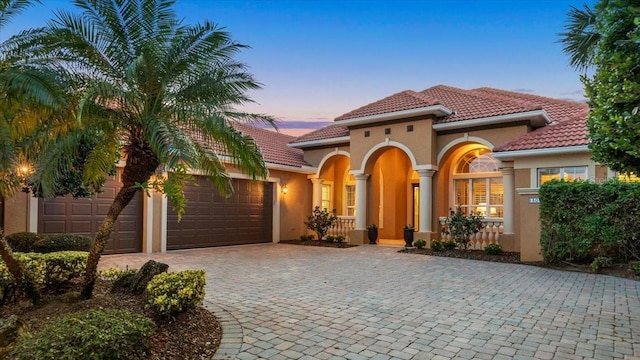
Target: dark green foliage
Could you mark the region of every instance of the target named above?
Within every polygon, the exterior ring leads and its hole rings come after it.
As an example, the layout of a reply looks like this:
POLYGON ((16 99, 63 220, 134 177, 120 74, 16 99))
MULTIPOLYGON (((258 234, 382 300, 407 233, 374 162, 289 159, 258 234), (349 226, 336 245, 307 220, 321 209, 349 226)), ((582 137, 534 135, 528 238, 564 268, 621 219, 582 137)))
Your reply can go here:
POLYGON ((6 236, 5 238, 7 242, 11 248, 14 252, 33 252, 35 247, 39 242, 43 241, 42 235, 30 232, 18 232, 6 236))
POLYGON ((541 236, 540 241, 542 254, 546 262, 571 261, 589 261, 599 255, 623 261, 640 260, 640 197, 640 183, 627 183, 612 181, 602 184, 587 182, 573 182, 551 181, 541 186, 539 194, 541 203, 540 208, 541 236))
POLYGON ((436 251, 434 252, 439 252, 443 250, 443 242, 439 241, 432 241, 430 245, 431 250, 436 251))
POLYGON ((337 243, 341 243, 345 242, 345 237, 341 235, 337 235, 336 237, 335 235, 334 241, 337 243))
POLYGON ((445 226, 443 226, 441 232, 450 235, 458 246, 466 250, 470 242, 470 237, 476 233, 481 229, 483 222, 483 217, 472 213, 468 215, 464 214, 461 207, 457 207, 456 211, 445 220, 445 226))
POLYGON ((301 241, 309 241, 314 239, 314 236, 309 234, 304 234, 306 235, 301 235, 300 238, 301 241))
POLYGON ((328 234, 325 238, 325 240, 326 242, 331 243, 335 242, 335 236, 329 235, 328 234))
POLYGON ((457 245, 458 244, 454 241, 451 240, 447 241, 443 241, 442 243, 442 247, 446 250, 452 250, 456 249, 457 245))
POLYGON ((640 261, 637 261, 629 263, 629 271, 635 275, 638 276, 640 276, 640 261))
POLYGON ((414 246, 419 249, 423 249, 426 245, 426 240, 422 239, 418 239, 413 242, 413 246, 414 246))
POLYGON ((591 265, 593 273, 599 273, 602 268, 610 268, 613 263, 612 259, 608 257, 604 256, 598 256, 592 261, 591 265))
POLYGON ((485 254, 486 253, 492 255, 501 255, 503 250, 501 245, 499 244, 490 244, 484 247, 485 254))
POLYGON ((48 322, 35 336, 21 340, 13 351, 15 359, 24 360, 31 359, 35 360, 80 359, 146 359, 150 343, 150 337, 153 333, 155 328, 153 321, 143 316, 120 310, 111 310, 92 310, 66 315, 48 322))
POLYGON ((47 236, 40 242, 35 245, 33 251, 43 253, 48 253, 62 251, 89 251, 92 243, 92 238, 83 235, 69 234, 56 234, 47 236))
POLYGON ((306 221, 304 223, 309 230, 316 232, 318 236, 318 240, 323 240, 329 228, 338 220, 335 209, 331 212, 326 209, 322 209, 318 206, 316 206, 313 211, 312 215, 308 216, 306 221))
POLYGON ((640 173, 640 110, 640 48, 638 44, 640 33, 640 0, 601 0, 591 9, 585 6, 585 10, 573 8, 568 15, 567 32, 560 34, 565 51, 570 57, 571 64, 581 70, 591 67, 595 69, 592 76, 584 75, 582 78, 591 110, 588 116, 589 146, 593 153, 594 160, 607 165, 615 171, 640 173))

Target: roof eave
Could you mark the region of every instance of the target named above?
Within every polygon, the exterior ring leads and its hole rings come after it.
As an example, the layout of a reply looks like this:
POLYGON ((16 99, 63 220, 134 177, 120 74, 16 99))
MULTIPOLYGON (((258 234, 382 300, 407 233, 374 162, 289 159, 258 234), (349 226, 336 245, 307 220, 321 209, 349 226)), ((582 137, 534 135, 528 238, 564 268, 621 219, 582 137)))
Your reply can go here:
POLYGON ((570 146, 550 148, 544 148, 520 150, 504 151, 500 151, 494 152, 490 155, 500 160, 504 160, 508 161, 513 160, 516 158, 536 156, 549 156, 567 154, 587 153, 591 151, 590 150, 587 145, 580 145, 576 146, 570 146))
POLYGON ((433 125, 433 129, 437 131, 454 130, 472 127, 502 124, 521 121, 524 120, 530 120, 533 127, 540 127, 549 124, 552 122, 545 110, 534 110, 531 111, 516 113, 480 118, 476 118, 433 125))
POLYGON ((350 136, 342 136, 340 137, 328 138, 324 139, 305 141, 293 143, 289 143, 288 146, 295 148, 304 148, 320 146, 337 145, 335 144, 350 143, 350 136))
POLYGON ((351 126, 368 124, 411 117, 427 115, 433 115, 441 117, 451 115, 453 111, 441 105, 434 105, 431 106, 385 113, 342 120, 336 120, 335 123, 344 126, 351 126))
POLYGON ((266 165, 268 170, 278 170, 298 173, 307 174, 316 174, 318 169, 314 167, 308 166, 295 166, 272 163, 267 162, 266 165))

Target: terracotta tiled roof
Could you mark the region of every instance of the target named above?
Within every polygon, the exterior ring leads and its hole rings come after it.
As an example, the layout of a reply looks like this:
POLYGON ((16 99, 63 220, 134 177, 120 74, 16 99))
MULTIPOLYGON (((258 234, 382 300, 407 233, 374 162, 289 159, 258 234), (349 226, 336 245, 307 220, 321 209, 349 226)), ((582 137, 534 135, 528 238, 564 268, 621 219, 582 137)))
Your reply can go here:
MULTIPOLYGON (((310 166, 304 159, 302 150, 289 147, 288 143, 295 139, 295 137, 273 131, 252 126, 234 123, 233 127, 242 133, 254 139, 263 156, 264 161, 268 163, 297 167, 310 166)), ((228 154, 224 148, 219 144, 206 141, 196 133, 185 130, 185 132, 197 140, 203 146, 209 150, 223 156, 228 154)))
POLYGON ((263 155, 265 162, 275 164, 297 167, 310 166, 304 159, 302 150, 289 147, 287 144, 296 139, 295 137, 277 132, 248 125, 234 124, 234 128, 249 136, 255 140, 263 155))
POLYGON ((405 90, 369 104, 347 113, 340 116, 335 119, 337 121, 368 116, 394 112, 431 106, 441 104, 438 100, 426 94, 418 93, 411 90, 405 90))
POLYGON ((435 123, 448 123, 458 121, 524 112, 543 109, 540 106, 532 102, 515 99, 511 100, 504 99, 489 93, 476 92, 443 85, 438 85, 422 91, 421 93, 438 99, 446 107, 454 111, 455 113, 445 117, 437 119, 435 123))
POLYGON ((309 141, 319 140, 326 139, 342 137, 349 135, 349 131, 346 127, 339 125, 330 125, 301 136, 295 139, 292 143, 299 143, 309 141))
POLYGON ((585 134, 586 130, 584 123, 589 110, 588 105, 584 103, 557 99, 534 95, 485 87, 469 90, 443 85, 438 85, 419 92, 408 90, 400 92, 347 113, 336 118, 336 124, 312 132, 296 139, 293 143, 316 140, 329 139, 348 135, 348 128, 339 125, 341 120, 381 114, 436 105, 442 105, 455 112, 450 115, 442 117, 436 119, 436 123, 445 123, 527 112, 537 110, 544 110, 554 124, 560 124, 568 121, 572 121, 573 126, 564 127, 548 126, 534 131, 498 148, 502 151, 517 149, 533 149, 533 146, 550 147, 570 146, 574 144, 582 145, 586 144, 585 134), (560 131, 552 129, 559 129, 567 132, 560 137, 550 136, 547 132, 560 131), (522 139, 522 145, 518 147, 519 140, 522 139), (583 129, 578 124, 581 120, 583 129))
POLYGON ((588 145, 589 141, 587 137, 586 115, 579 115, 572 118, 543 127, 529 133, 523 135, 507 143, 495 147, 492 151, 497 152, 523 150, 528 150, 575 146, 588 145))
POLYGON ((545 110, 545 111, 554 122, 562 122, 570 119, 574 119, 577 115, 586 115, 589 111, 589 106, 585 103, 551 98, 535 95, 509 91, 485 87, 472 90, 472 92, 482 94, 490 94, 496 97, 504 99, 508 101, 517 100, 526 101, 537 105, 545 110))

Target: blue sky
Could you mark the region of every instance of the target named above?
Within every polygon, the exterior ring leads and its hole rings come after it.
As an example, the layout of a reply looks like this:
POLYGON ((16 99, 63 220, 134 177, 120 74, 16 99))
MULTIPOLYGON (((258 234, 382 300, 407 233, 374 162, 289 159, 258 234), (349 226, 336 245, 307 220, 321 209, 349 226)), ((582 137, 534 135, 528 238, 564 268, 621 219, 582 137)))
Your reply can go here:
MULTIPOLYGON (((265 88, 250 95, 258 103, 247 106, 244 110, 269 114, 292 124, 288 127, 307 127, 297 121, 329 121, 346 112, 399 91, 410 89, 418 91, 440 83, 463 88, 487 86, 554 97, 582 100, 583 89, 578 73, 568 66, 567 57, 562 53, 557 34, 562 31, 570 6, 593 5, 594 0, 504 0, 482 1, 464 0, 332 1, 274 1, 262 0, 244 1, 176 0, 176 10, 186 23, 193 23, 208 19, 226 28, 236 41, 252 46, 238 57, 250 66, 250 70, 265 88)), ((0 39, 4 39, 24 28, 43 25, 54 9, 69 8, 70 1, 42 0, 44 4, 30 9, 16 19, 0 33, 0 39)))

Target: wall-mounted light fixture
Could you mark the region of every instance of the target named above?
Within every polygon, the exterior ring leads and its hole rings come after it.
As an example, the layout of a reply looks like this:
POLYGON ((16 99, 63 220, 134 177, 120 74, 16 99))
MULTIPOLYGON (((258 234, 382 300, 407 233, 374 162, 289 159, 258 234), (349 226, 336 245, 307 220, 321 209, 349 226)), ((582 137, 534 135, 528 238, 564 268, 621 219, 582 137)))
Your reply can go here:
POLYGON ((288 188, 286 184, 284 184, 283 186, 282 184, 281 191, 283 195, 286 195, 288 191, 288 188))

